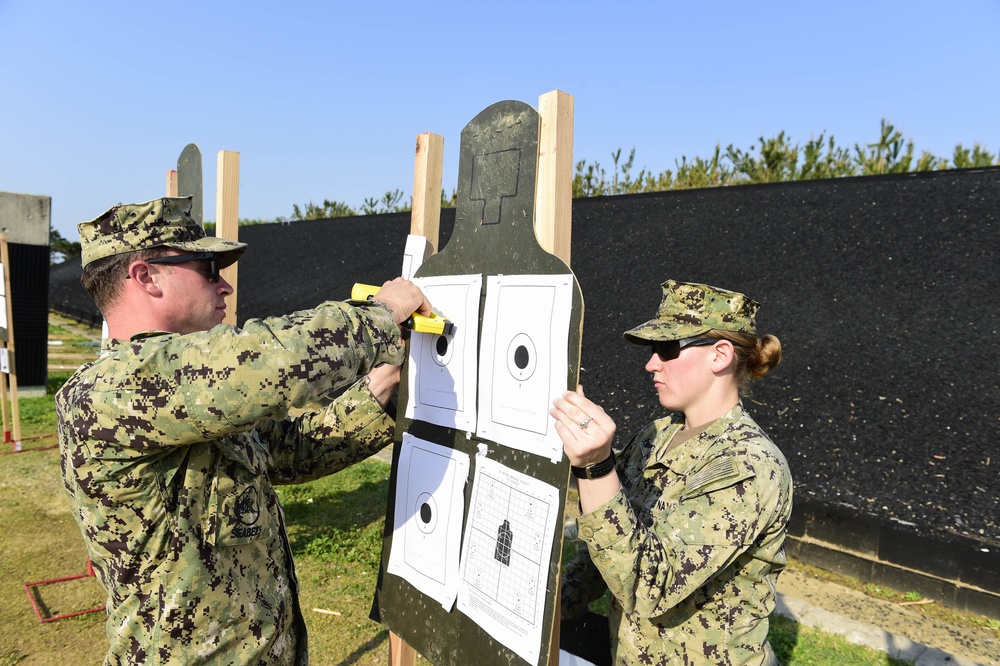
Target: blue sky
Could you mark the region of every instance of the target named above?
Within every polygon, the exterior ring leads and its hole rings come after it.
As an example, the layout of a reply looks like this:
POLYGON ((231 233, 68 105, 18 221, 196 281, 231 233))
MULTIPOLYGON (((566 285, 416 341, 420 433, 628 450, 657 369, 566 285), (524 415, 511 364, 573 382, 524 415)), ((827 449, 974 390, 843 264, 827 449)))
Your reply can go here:
POLYGON ((574 157, 610 167, 612 150, 636 148, 636 166, 662 172, 683 156, 708 156, 716 144, 749 148, 783 130, 799 144, 825 131, 845 147, 876 140, 884 117, 922 149, 948 158, 957 143, 1000 151, 1000 5, 999 1, 733 2, 520 2, 295 2, 136 2, 0 0, 0 190, 52 196, 52 226, 68 239, 78 239, 75 226, 119 202, 144 201, 164 194, 166 175, 187 143, 198 143, 204 157, 205 219, 215 218, 216 156, 221 149, 241 152, 240 218, 290 217, 293 204, 338 200, 357 206, 394 188, 412 194, 414 137, 427 130, 445 137, 444 190, 456 188, 460 131, 480 110, 500 100, 517 99, 537 106, 538 96, 557 88, 574 96, 574 157))

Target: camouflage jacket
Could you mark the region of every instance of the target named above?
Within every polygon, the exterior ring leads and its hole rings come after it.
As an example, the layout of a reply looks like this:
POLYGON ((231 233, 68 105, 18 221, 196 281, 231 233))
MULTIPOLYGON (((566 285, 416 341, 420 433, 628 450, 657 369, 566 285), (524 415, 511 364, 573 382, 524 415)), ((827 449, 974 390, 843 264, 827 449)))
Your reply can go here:
POLYGON ((609 614, 615 665, 736 664, 777 664, 767 640, 768 618, 776 603, 775 580, 785 564, 784 539, 792 504, 791 474, 783 455, 739 404, 701 434, 668 452, 666 445, 683 424, 682 417, 663 418, 649 425, 627 444, 616 465, 623 489, 604 506, 577 519, 578 532, 583 543, 577 558, 568 566, 563 578, 562 611, 567 618, 585 612, 588 603, 610 589, 612 597, 609 614))
POLYGON ((241 330, 223 324, 205 332, 183 335, 154 332, 106 343, 99 358, 76 372, 55 397, 64 485, 99 579, 108 592, 106 630, 111 643, 105 664, 306 664, 306 635, 283 515, 272 483, 299 482, 335 472, 381 449, 392 440, 393 423, 360 380, 331 402, 330 395, 379 363, 402 361, 399 332, 385 308, 330 303, 285 317, 249 321, 241 330), (327 406, 288 419, 288 410, 319 402, 327 406))

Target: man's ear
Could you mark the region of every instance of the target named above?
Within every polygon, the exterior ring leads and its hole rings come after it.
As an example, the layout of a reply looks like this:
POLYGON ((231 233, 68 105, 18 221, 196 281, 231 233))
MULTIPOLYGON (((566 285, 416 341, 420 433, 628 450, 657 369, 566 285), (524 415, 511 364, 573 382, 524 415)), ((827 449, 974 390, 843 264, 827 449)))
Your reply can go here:
POLYGON ((154 267, 142 260, 137 260, 130 264, 128 270, 128 280, 136 287, 153 295, 160 295, 161 292, 157 280, 159 274, 158 267, 154 267))

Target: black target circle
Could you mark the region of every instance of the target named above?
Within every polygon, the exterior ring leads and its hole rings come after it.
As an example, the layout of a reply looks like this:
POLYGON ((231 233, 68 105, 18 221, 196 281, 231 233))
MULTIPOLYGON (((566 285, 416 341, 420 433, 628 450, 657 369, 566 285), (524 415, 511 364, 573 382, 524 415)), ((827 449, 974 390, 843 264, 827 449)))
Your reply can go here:
POLYGON ((427 343, 429 347, 430 356, 438 366, 445 367, 449 364, 454 354, 454 338, 453 334, 441 334, 439 335, 427 335, 427 343))
POLYGON ((418 528, 422 533, 429 534, 435 530, 438 516, 438 511, 435 500, 431 494, 424 492, 419 495, 414 504, 414 511, 418 528))
POLYGON ((537 355, 534 343, 527 334, 519 333, 512 338, 507 351, 507 367, 512 377, 519 381, 527 380, 532 376, 537 366, 537 355))

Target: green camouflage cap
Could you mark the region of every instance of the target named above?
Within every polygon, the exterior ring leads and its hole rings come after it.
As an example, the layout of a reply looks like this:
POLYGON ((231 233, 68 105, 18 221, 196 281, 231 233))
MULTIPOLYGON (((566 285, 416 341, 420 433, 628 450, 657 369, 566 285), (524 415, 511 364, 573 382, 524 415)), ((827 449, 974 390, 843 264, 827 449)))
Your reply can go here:
POLYGON ((206 236, 204 229, 191 216, 192 196, 174 198, 166 197, 138 204, 118 204, 96 218, 78 225, 81 241, 83 266, 104 257, 163 246, 191 252, 220 252, 220 269, 237 261, 247 248, 247 244, 206 236))
POLYGON ((663 298, 655 318, 625 332, 625 339, 635 344, 646 345, 654 342, 675 340, 697 336, 710 330, 725 330, 756 334, 755 316, 760 306, 757 302, 740 293, 721 289, 708 285, 669 280, 662 284, 663 298))

